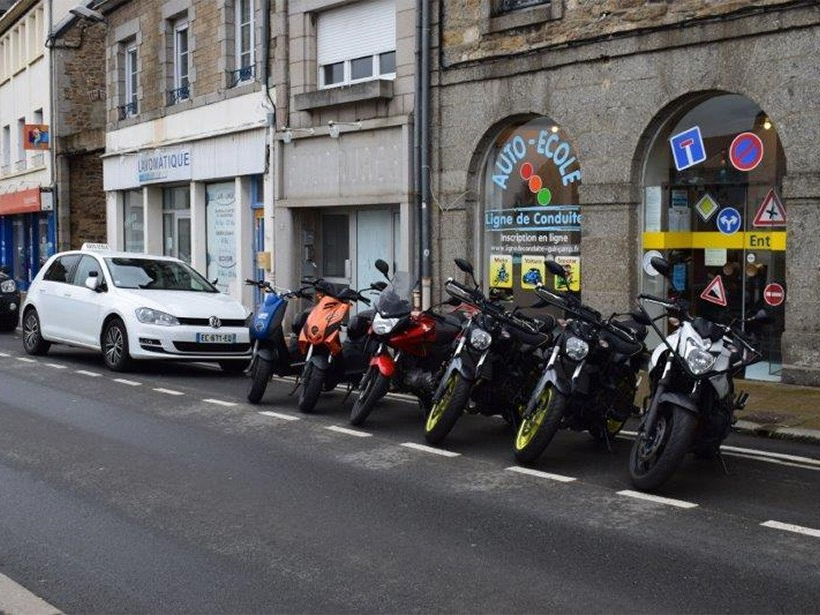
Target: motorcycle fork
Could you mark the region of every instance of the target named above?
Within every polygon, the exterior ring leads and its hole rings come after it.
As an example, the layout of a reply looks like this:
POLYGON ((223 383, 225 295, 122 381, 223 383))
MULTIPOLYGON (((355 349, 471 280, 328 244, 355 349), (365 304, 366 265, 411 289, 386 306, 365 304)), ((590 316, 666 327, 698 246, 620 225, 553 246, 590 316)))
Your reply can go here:
POLYGON ((672 361, 667 357, 663 373, 659 381, 656 389, 653 393, 650 401, 650 405, 642 425, 639 429, 639 438, 644 439, 647 433, 651 433, 657 417, 657 410, 660 399, 664 391, 666 379, 672 366, 672 361))
MULTIPOLYGON (((292 396, 298 389, 301 384, 301 379, 302 371, 296 376, 296 381, 294 385, 294 388, 290 391, 289 396, 292 396)), ((309 362, 313 354, 314 346, 311 344, 308 349, 305 359, 304 364, 305 366, 309 362)))

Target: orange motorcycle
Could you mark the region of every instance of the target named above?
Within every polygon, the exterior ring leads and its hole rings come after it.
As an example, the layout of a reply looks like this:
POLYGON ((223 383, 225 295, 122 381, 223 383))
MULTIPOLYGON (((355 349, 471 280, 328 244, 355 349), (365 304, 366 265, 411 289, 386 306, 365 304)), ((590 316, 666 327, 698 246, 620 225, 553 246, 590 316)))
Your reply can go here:
MULTIPOLYGON (((315 288, 315 306, 311 309, 299 334, 298 342, 300 350, 305 359, 299 382, 301 386, 298 401, 299 410, 306 414, 313 410, 322 391, 332 390, 340 383, 347 383, 349 391, 358 384, 366 368, 369 354, 364 351, 368 340, 368 332, 373 315, 372 309, 364 311, 351 318, 347 328, 347 338, 343 343, 341 338, 342 326, 349 313, 352 303, 357 301, 370 305, 370 300, 354 289, 318 278, 306 278, 301 281, 315 288)), ((380 290, 381 282, 370 286, 373 290, 380 290)))

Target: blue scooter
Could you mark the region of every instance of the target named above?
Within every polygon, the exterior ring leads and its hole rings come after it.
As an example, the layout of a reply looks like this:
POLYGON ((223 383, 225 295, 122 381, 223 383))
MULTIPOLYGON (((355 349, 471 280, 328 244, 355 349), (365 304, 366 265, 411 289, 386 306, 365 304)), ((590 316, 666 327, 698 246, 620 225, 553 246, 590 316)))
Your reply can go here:
MULTIPOLYGON (((256 405, 262 399, 268 383, 273 375, 284 376, 299 374, 304 362, 293 335, 286 339, 282 324, 289 300, 295 298, 312 298, 305 292, 309 287, 305 287, 295 291, 284 289, 278 289, 265 280, 255 281, 246 279, 245 284, 258 287, 265 295, 264 301, 254 315, 249 327, 249 333, 253 346, 252 358, 247 371, 251 378, 251 382, 247 395, 248 402, 256 405)), ((297 334, 304 321, 305 314, 294 320, 292 331, 297 334)))

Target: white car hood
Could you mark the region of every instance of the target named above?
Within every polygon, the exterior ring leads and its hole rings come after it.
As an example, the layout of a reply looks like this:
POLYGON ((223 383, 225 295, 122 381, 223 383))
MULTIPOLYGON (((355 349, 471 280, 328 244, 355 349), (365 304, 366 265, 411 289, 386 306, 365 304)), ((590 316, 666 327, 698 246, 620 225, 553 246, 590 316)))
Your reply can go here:
POLYGON ((247 316, 248 312, 243 305, 233 298, 222 293, 211 293, 187 291, 146 290, 118 289, 118 294, 135 308, 144 307, 155 309, 172 315, 176 317, 195 318, 208 318, 213 315, 221 319, 243 319, 247 316))

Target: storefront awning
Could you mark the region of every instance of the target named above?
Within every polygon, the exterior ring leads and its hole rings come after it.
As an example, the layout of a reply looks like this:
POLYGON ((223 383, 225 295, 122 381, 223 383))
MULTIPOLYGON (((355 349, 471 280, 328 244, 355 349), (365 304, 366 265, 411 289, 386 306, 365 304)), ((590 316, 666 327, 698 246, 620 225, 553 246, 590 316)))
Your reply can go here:
POLYGON ((41 211, 41 193, 40 188, 32 188, 26 190, 5 194, 0 194, 0 215, 9 215, 38 212, 41 211))

